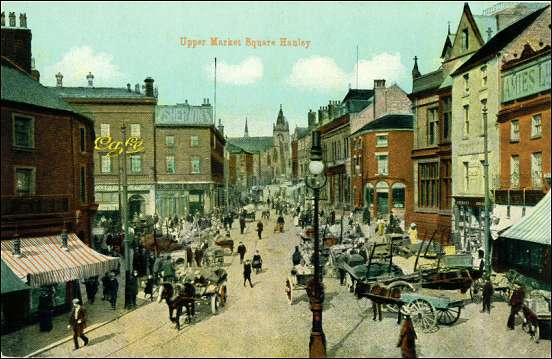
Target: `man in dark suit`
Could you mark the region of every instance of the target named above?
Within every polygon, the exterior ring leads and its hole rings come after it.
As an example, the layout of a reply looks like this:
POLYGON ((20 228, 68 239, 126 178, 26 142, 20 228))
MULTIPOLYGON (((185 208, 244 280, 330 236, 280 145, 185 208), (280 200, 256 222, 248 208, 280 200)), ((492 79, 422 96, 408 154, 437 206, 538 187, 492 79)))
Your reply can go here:
POLYGON ((508 319, 507 325, 509 329, 514 330, 515 328, 515 315, 519 313, 523 306, 525 298, 525 291, 522 285, 514 291, 510 299, 510 303, 511 309, 510 315, 508 319))
POLYGON ((246 281, 248 281, 252 289, 253 287, 253 285, 251 281, 251 276, 252 268, 250 260, 246 260, 244 264, 244 273, 243 271, 244 279, 244 288, 246 284, 246 281))
POLYGON ((72 329, 73 333, 74 349, 75 350, 79 349, 79 345, 78 340, 79 336, 84 342, 84 346, 88 345, 89 340, 84 334, 84 330, 86 327, 86 317, 84 309, 81 307, 79 299, 73 299, 73 308, 70 315, 68 328, 72 329))

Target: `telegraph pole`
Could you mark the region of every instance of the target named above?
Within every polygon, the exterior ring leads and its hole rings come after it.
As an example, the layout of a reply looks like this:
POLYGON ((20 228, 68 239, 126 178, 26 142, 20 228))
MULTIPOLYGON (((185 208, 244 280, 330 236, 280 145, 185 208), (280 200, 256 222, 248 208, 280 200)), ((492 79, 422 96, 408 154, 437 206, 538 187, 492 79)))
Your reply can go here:
POLYGON ((492 247, 490 231, 490 222, 489 213, 490 209, 489 186, 489 173, 488 166, 489 168, 488 149, 488 131, 487 124, 488 126, 487 109, 485 105, 482 110, 484 133, 484 162, 483 166, 484 172, 484 189, 485 193, 484 222, 484 230, 485 266, 485 279, 490 280, 492 269, 491 260, 492 256, 491 255, 492 247))
POLYGON ((121 202, 122 208, 121 212, 122 216, 121 220, 124 227, 125 274, 124 282, 125 284, 125 308, 129 305, 128 301, 129 297, 128 288, 128 282, 130 275, 131 266, 130 253, 130 244, 131 240, 129 237, 128 203, 128 195, 127 172, 126 135, 126 127, 124 123, 121 129, 123 150, 122 154, 123 158, 122 163, 122 198, 121 202))

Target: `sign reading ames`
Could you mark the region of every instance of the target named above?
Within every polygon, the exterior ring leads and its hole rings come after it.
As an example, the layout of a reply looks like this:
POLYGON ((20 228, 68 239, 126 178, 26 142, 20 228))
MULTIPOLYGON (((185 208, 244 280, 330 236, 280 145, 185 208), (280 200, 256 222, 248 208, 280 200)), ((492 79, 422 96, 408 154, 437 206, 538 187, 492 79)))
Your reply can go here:
POLYGON ((524 65, 506 72, 503 76, 502 83, 502 103, 510 101, 551 89, 551 59, 548 55, 548 57, 535 60, 524 65))

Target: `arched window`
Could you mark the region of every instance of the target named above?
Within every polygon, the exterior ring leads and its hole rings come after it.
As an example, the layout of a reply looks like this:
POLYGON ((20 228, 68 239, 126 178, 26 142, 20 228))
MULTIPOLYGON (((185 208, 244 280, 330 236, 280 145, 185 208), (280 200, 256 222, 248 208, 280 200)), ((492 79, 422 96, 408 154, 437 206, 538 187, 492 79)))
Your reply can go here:
POLYGON ((392 185, 392 194, 393 208, 404 208, 405 206, 405 187, 406 187, 403 183, 397 182, 392 185))
POLYGON ((368 183, 369 184, 366 184, 364 191, 364 206, 366 207, 370 207, 372 204, 373 200, 374 188, 372 184, 368 183))

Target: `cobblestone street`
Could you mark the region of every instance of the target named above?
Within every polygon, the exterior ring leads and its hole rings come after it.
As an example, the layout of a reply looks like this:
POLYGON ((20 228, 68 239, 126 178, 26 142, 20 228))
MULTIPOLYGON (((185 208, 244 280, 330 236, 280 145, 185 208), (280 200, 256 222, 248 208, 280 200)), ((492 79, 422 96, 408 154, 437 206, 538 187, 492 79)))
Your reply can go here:
MULTIPOLYGON (((250 257, 255 249, 259 249, 264 261, 262 273, 253 276, 254 288, 244 287, 242 280, 242 268, 237 255, 226 257, 226 267, 229 273, 228 291, 229 295, 227 306, 217 315, 210 314, 208 305, 199 306, 198 320, 192 325, 183 325, 179 333, 169 321, 166 304, 149 304, 89 333, 90 345, 74 352, 70 341, 39 354, 43 357, 123 357, 130 356, 153 357, 215 357, 219 356, 242 357, 308 357, 308 345, 312 317, 305 291, 295 291, 296 298, 291 306, 287 302, 284 291, 284 282, 291 266, 290 254, 298 240, 294 229, 287 226, 284 234, 265 231, 262 240, 258 241, 251 222, 243 239, 248 251, 245 257, 250 257)), ((436 333, 426 334, 418 331, 417 351, 420 357, 446 357, 450 356, 469 357, 550 357, 550 341, 542 340, 536 345, 519 327, 514 331, 506 331, 506 322, 509 308, 505 303, 495 303, 491 316, 479 312, 479 305, 469 304, 462 313, 460 320, 452 327, 441 327, 436 333)), ((324 316, 324 329, 326 334, 328 357, 398 357, 400 353, 397 343, 399 330, 395 315, 385 314, 383 322, 373 322, 370 311, 362 313, 354 297, 333 278, 325 278, 326 296, 324 316)), ((240 241, 239 230, 234 228, 231 235, 234 240, 240 241)), ((274 229, 272 219, 264 228, 274 229)), ((285 221, 291 223, 291 217, 285 221)))

